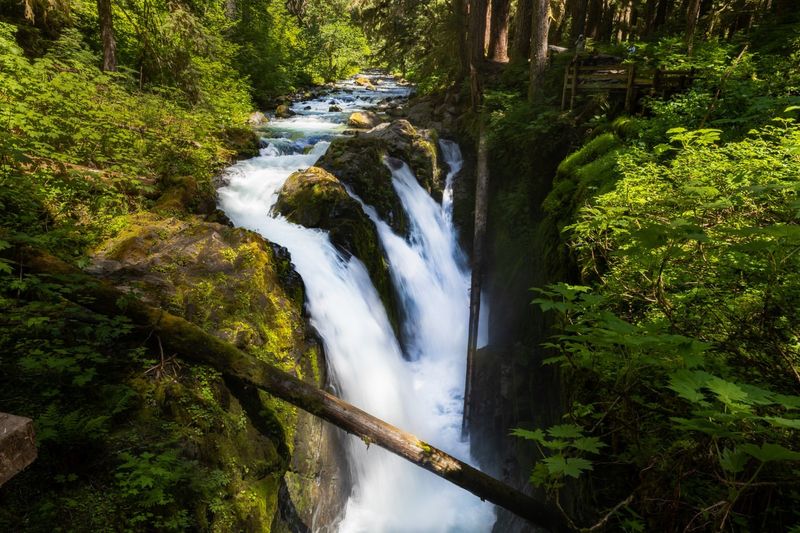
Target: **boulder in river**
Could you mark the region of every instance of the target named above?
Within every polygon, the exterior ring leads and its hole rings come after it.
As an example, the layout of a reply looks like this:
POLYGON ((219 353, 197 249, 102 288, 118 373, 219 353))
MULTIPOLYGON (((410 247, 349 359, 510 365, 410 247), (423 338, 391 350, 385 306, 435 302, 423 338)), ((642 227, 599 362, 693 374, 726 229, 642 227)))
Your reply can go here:
POLYGON ((268 117, 264 113, 260 111, 255 112, 251 113, 248 119, 248 124, 254 127, 262 126, 268 122, 268 117))
POLYGON ((355 112, 351 114, 348 120, 348 126, 360 129, 371 129, 381 123, 381 119, 375 113, 368 111, 362 112, 355 112))
POLYGON ((278 118, 289 118, 295 115, 296 113, 292 111, 290 107, 286 104, 282 104, 276 107, 275 116, 278 118))
POLYGON ((384 163, 384 157, 390 156, 408 163, 421 185, 435 196, 440 196, 443 185, 436 144, 435 132, 415 129, 406 119, 381 124, 369 131, 350 137, 334 138, 329 149, 317 164, 335 176, 343 183, 349 186, 362 199, 377 210, 378 214, 400 234, 406 234, 408 230, 408 221, 399 199, 392 185, 391 173, 384 163))
POLYGON ((342 110, 342 108, 340 106, 336 105, 333 105, 329 106, 329 112, 341 112, 342 110))
POLYGON ((365 76, 359 76, 355 78, 354 82, 358 85, 370 90, 375 90, 375 88, 373 84, 370 80, 370 79, 365 76))
POLYGON ((350 196, 341 182, 333 175, 319 167, 312 167, 293 173, 286 181, 280 191, 278 200, 274 206, 273 211, 286 217, 289 221, 307 227, 327 230, 332 243, 349 254, 355 255, 364 263, 377 290, 380 295, 396 333, 399 332, 398 307, 390 276, 375 227, 363 211, 360 204, 350 196))

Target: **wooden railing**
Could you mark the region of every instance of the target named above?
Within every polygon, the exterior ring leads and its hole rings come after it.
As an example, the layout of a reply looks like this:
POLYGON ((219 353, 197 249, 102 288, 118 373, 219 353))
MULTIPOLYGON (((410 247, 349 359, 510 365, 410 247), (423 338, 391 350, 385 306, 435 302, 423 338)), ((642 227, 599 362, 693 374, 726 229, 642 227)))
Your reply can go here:
POLYGON ((584 65, 579 62, 574 62, 566 68, 562 94, 562 109, 573 108, 577 94, 584 92, 625 92, 625 109, 629 112, 633 112, 639 96, 645 93, 664 96, 687 89, 696 76, 695 70, 667 70, 659 69, 639 70, 635 63, 626 64, 584 65))

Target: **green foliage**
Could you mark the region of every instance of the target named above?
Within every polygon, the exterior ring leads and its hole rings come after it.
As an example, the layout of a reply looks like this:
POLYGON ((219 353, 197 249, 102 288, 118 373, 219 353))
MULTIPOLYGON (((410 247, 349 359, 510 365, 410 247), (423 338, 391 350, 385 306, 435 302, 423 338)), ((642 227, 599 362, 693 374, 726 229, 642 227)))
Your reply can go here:
POLYGON ((29 234, 49 233, 47 239, 74 255, 115 229, 112 220, 121 214, 148 206, 148 198, 157 195, 162 185, 179 176, 191 175, 210 186, 210 178, 232 155, 220 139, 223 129, 243 121, 246 98, 229 107, 221 98, 230 98, 225 91, 217 91, 214 100, 189 107, 167 91, 158 93, 138 91, 126 75, 101 73, 95 65, 96 57, 82 43, 80 35, 72 30, 66 30, 45 56, 30 62, 13 40, 13 27, 4 23, 0 28, 0 98, 5 103, 0 110, 0 118, 7 127, 0 132, 0 222, 6 228, 29 234))
POLYGON ((596 437, 587 437, 579 426, 571 424, 552 426, 545 432, 540 429, 534 431, 530 431, 518 428, 512 431, 512 435, 533 441, 538 445, 543 458, 536 466, 531 476, 531 482, 537 486, 546 486, 552 490, 563 486, 564 477, 578 478, 584 472, 593 470, 592 462, 583 457, 573 455, 586 453, 597 454, 606 446, 596 437))
POLYGON ((363 32, 352 20, 350 2, 339 0, 329 0, 305 3, 299 13, 290 14, 284 2, 269 0, 247 0, 236 4, 238 18, 230 34, 237 47, 236 62, 238 70, 250 80, 255 100, 264 107, 277 96, 286 94, 304 86, 337 80, 353 74, 366 64, 369 47, 363 32))
POLYGON ((361 28, 355 25, 348 8, 349 2, 342 0, 330 0, 326 2, 314 2, 308 6, 302 35, 304 44, 309 51, 306 67, 312 79, 330 82, 353 75, 365 64, 370 51, 366 37, 361 28))
POLYGON ((272 515, 265 498, 275 498, 277 487, 272 488, 257 509, 250 501, 253 487, 262 484, 263 475, 283 467, 271 441, 258 435, 248 417, 225 388, 219 374, 203 367, 191 367, 183 372, 173 363, 157 373, 157 358, 146 348, 147 332, 134 328, 126 318, 96 314, 76 303, 75 291, 82 288, 69 277, 40 277, 5 273, 0 274, 0 406, 4 410, 35 419, 38 454, 35 464, 4 486, 0 498, 0 529, 4 531, 131 531, 238 530, 246 522, 269 523, 272 515))
MULTIPOLYGON (((720 130, 675 128, 656 155, 629 146, 609 152, 608 146, 621 146, 612 136, 599 136, 561 164, 559 175, 574 185, 592 178, 589 165, 601 154, 612 154, 605 178, 593 190, 580 193, 581 203, 554 203, 553 198, 569 198, 557 184, 548 200, 550 209, 577 209, 574 221, 564 229, 582 272, 583 286, 559 284, 540 291, 535 303, 557 315, 559 333, 546 346, 554 354, 544 362, 559 365, 572 386, 567 416, 582 434, 612 436, 611 460, 640 476, 639 487, 605 486, 609 506, 632 490, 644 491, 641 497, 676 503, 662 507, 640 504, 638 511, 655 525, 663 512, 675 518, 673 504, 686 509, 677 520, 687 524, 695 513, 719 501, 718 507, 704 511, 718 529, 751 520, 751 508, 768 499, 772 502, 765 519, 777 524, 793 524, 800 447, 797 386, 800 381, 800 323, 794 311, 800 307, 800 242, 798 200, 800 177, 800 129, 792 119, 782 118, 753 131, 743 140, 724 142, 720 130)), ((559 447, 567 440, 540 431, 521 435, 556 451, 534 469, 534 481, 557 489, 560 477, 589 472, 590 463, 568 464, 580 455, 564 454, 559 447)), ((609 477, 595 468, 591 476, 609 477)))
POLYGON ((398 72, 417 83, 420 91, 424 93, 447 88, 452 84, 458 69, 458 40, 453 36, 457 31, 452 11, 452 2, 448 0, 404 0, 388 2, 377 0, 368 0, 359 3, 358 18, 364 25, 371 40, 375 42, 375 58, 385 66, 398 72))

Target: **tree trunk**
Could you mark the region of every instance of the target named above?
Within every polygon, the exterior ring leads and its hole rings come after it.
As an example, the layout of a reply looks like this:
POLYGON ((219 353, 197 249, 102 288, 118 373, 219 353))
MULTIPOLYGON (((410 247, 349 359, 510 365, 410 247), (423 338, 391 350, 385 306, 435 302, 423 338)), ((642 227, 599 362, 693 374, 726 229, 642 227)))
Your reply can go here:
POLYGON ((686 13, 686 34, 685 38, 689 56, 692 54, 694 39, 697 23, 699 18, 701 1, 699 0, 689 0, 686 13))
POLYGON ((368 443, 373 443, 445 479, 542 527, 555 531, 567 531, 562 516, 536 500, 435 448, 407 433, 280 369, 242 352, 232 345, 210 335, 186 320, 145 304, 129 294, 120 291, 44 252, 28 247, 17 247, 3 252, 4 256, 17 260, 18 275, 25 272, 69 278, 75 285, 68 295, 88 309, 111 316, 123 315, 156 335, 170 351, 178 353, 182 358, 208 365, 225 375, 261 389, 339 427, 368 443))
POLYGON ((532 14, 532 29, 530 55, 530 63, 528 97, 529 102, 533 103, 540 91, 544 73, 546 71, 548 59, 548 36, 550 23, 549 8, 549 0, 534 0, 532 14))
POLYGON ((469 23, 469 32, 468 39, 471 58, 471 62, 478 67, 483 64, 485 56, 486 39, 486 27, 488 7, 488 0, 469 0, 470 6, 469 23))
POLYGON ((600 37, 603 18, 604 4, 603 0, 589 0, 586 24, 586 31, 585 35, 594 39, 598 39, 600 37))
POLYGON ((512 62, 527 63, 530 55, 531 23, 531 17, 533 0, 519 0, 515 17, 514 26, 514 38, 512 42, 511 58, 512 62))
POLYGON ((97 0, 97 5, 103 51, 103 65, 102 70, 107 71, 116 71, 117 67, 116 58, 116 44, 114 35, 113 24, 111 0, 97 0))
POLYGON ((579 38, 585 34, 586 19, 587 13, 588 0, 575 0, 573 4, 572 19, 572 23, 570 35, 570 47, 575 46, 579 38))
POLYGON ((787 17, 792 13, 794 0, 775 0, 773 7, 776 16, 780 19, 787 17))
POLYGON ((459 59, 459 67, 456 78, 456 83, 459 84, 466 78, 469 72, 469 54, 467 34, 467 0, 452 0, 454 34, 456 37, 456 53, 459 59))
POLYGON ((668 16, 670 4, 671 0, 659 0, 653 25, 653 30, 656 31, 665 25, 668 16))
POLYGON ((656 10, 657 0, 646 0, 643 16, 642 32, 639 36, 644 38, 652 34, 653 29, 656 10))
POLYGON ((607 2, 604 8, 600 30, 596 40, 607 43, 612 41, 613 30, 615 16, 616 18, 617 7, 615 3, 607 2))
POLYGON ((510 0, 491 0, 491 21, 488 54, 489 59, 496 62, 508 62, 508 32, 510 8, 510 0))
POLYGON ((483 269, 483 255, 487 222, 489 169, 488 164, 488 140, 485 126, 485 122, 482 117, 479 132, 476 177, 476 186, 472 267, 470 293, 470 309, 468 331, 467 359, 462 427, 462 436, 466 437, 469 430, 472 401, 472 391, 474 379, 474 364, 478 340, 483 269))

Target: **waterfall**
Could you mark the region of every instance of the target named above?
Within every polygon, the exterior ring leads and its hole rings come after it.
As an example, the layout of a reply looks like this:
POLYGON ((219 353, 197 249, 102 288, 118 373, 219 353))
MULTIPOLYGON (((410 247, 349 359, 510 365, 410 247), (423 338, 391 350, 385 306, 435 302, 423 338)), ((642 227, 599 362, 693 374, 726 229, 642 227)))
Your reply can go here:
MULTIPOLYGON (((451 218, 452 209, 437 205, 417 182, 406 164, 390 160, 394 186, 410 219, 411 235, 407 240, 393 233, 369 206, 363 206, 375 224, 388 259, 391 275, 405 310, 405 357, 390 325, 387 314, 363 264, 356 257, 345 258, 331 243, 325 232, 292 224, 282 217, 270 213, 282 185, 292 172, 313 165, 329 146, 327 141, 319 140, 308 153, 287 149, 288 143, 263 150, 261 156, 235 165, 228 173, 226 186, 219 190, 220 206, 235 225, 247 228, 288 249, 295 267, 304 280, 310 322, 322 338, 329 366, 345 400, 465 460, 469 459, 468 445, 459 440, 466 342, 469 272, 455 238, 451 218)), ((338 529, 343 533, 378 532, 461 532, 490 530, 494 520, 493 507, 453 485, 377 447, 369 447, 355 437, 347 440, 355 485, 338 529)), ((281 121, 270 134, 299 129, 306 140, 335 130, 331 122, 314 126, 325 117, 309 116, 281 121)), ((460 153, 452 147, 445 154, 451 167, 450 186, 460 164, 460 153)), ((354 97, 352 106, 362 105, 363 101, 354 97)), ((325 107, 315 103, 311 109, 325 107)))

